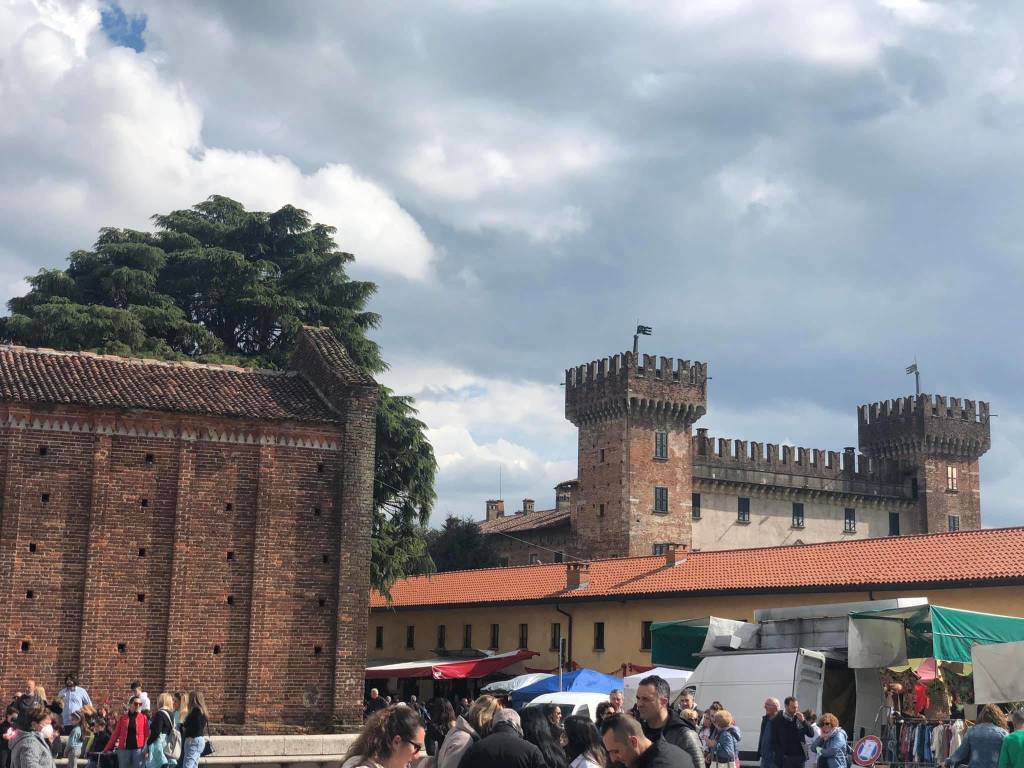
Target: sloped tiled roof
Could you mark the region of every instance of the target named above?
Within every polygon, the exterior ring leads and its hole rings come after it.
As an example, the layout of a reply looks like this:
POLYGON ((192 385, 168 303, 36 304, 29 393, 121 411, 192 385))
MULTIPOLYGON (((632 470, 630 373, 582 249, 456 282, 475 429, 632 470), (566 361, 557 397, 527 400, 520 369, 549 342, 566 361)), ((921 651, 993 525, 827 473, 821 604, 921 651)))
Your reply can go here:
MULTIPOLYGON (((903 585, 913 586, 1014 581, 1024 585, 1024 528, 1005 528, 937 534, 842 541, 817 544, 752 549, 679 553, 676 566, 668 567, 664 556, 594 560, 581 578, 583 586, 566 592, 566 564, 548 564, 440 573, 403 579, 391 587, 392 607, 518 603, 554 600, 564 601, 704 593, 792 591, 881 588, 903 585)), ((389 604, 376 592, 371 596, 371 607, 380 608, 389 604)))
POLYGON ((551 509, 524 514, 505 515, 491 520, 477 522, 482 533, 500 533, 523 532, 538 529, 555 527, 561 525, 568 525, 570 514, 568 510, 551 509))
POLYGON ((264 419, 334 422, 339 418, 304 379, 293 372, 276 372, 227 366, 172 362, 0 345, 0 401, 52 404, 63 404, 264 419))

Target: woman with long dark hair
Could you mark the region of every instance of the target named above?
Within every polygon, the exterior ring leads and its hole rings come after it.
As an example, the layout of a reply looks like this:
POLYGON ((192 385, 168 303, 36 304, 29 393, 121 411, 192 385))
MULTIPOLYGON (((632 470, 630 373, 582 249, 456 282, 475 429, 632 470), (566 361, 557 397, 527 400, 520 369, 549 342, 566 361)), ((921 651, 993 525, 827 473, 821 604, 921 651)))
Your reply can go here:
POLYGON ((450 701, 441 697, 437 697, 427 704, 427 711, 429 715, 429 721, 426 727, 427 754, 431 756, 436 756, 441 744, 447 734, 456 723, 456 714, 450 701))
POLYGON ((607 764, 607 754, 603 745, 601 737, 593 723, 585 716, 574 715, 562 720, 566 742, 565 752, 570 768, 605 768, 607 764))
POLYGON ((198 768, 199 760, 205 750, 207 740, 206 736, 209 719, 204 697, 198 690, 192 690, 189 695, 190 708, 183 725, 183 735, 184 739, 182 755, 182 768, 198 768))
POLYGON ((422 719, 412 708, 403 705, 376 711, 368 718, 362 730, 346 754, 342 768, 405 768, 424 746, 425 731, 422 719))
POLYGON ((555 737, 552 730, 552 724, 545 712, 543 707, 535 706, 528 706, 521 711, 520 716, 524 738, 539 748, 544 758, 546 768, 567 768, 567 762, 565 752, 555 737))

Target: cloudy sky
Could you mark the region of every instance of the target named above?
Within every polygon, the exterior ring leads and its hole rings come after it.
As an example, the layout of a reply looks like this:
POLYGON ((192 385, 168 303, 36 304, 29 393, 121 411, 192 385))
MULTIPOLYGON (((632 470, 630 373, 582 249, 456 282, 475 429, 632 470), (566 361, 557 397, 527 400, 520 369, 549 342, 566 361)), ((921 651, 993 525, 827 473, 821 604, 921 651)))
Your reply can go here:
POLYGON ((713 434, 833 449, 856 443, 855 405, 913 392, 903 368, 917 356, 927 391, 992 401, 994 446, 982 463, 984 520, 990 526, 1022 523, 1019 489, 1024 486, 1024 384, 1019 303, 1024 292, 1024 15, 1014 3, 920 2, 916 0, 688 0, 684 3, 455 0, 408 3, 124 1, 120 4, 0 1, 0 300, 25 291, 24 275, 62 264, 70 249, 90 246, 100 225, 147 227, 149 216, 224 193, 262 210, 293 202, 338 228, 340 244, 358 255, 353 274, 378 282, 379 340, 392 367, 386 383, 417 397, 440 462, 438 513, 482 515, 484 499, 502 490, 512 509, 524 495, 550 507, 555 482, 575 476, 575 432, 562 416, 563 368, 628 348, 637 319, 655 328, 646 351, 711 363, 708 426, 713 434))

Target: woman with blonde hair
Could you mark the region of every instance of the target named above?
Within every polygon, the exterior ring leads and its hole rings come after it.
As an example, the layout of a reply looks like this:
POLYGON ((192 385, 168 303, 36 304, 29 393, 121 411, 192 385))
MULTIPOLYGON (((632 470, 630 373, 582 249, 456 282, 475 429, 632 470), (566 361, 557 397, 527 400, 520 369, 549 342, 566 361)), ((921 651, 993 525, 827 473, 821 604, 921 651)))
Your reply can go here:
POLYGON ((457 718, 455 724, 447 734, 438 751, 436 762, 437 768, 457 768, 464 754, 473 743, 489 734, 494 716, 501 708, 501 701, 492 695, 483 695, 475 700, 465 715, 457 718))
POLYGON ((180 729, 189 711, 189 696, 187 692, 181 691, 176 691, 173 693, 174 705, 172 713, 175 726, 180 729))
POLYGON ((712 719, 716 730, 713 738, 708 743, 711 754, 711 765, 723 764, 731 768, 738 761, 739 749, 739 744, 741 736, 738 728, 734 723, 731 713, 723 708, 715 712, 712 719))
POLYGON ((177 758, 169 758, 165 747, 169 738, 174 743, 180 744, 174 725, 172 711, 175 703, 171 692, 162 692, 157 698, 157 710, 151 719, 150 734, 146 744, 144 759, 146 768, 161 768, 169 764, 176 764, 177 758))
POLYGON ((1003 741, 1008 734, 1006 717, 1000 708, 993 704, 987 704, 980 711, 975 725, 966 731, 960 746, 944 763, 948 766, 967 764, 972 768, 997 768, 1003 741))
POLYGON ((361 732, 348 751, 342 764, 342 768, 405 768, 424 747, 425 735, 424 724, 418 713, 409 706, 401 705, 376 711, 368 718, 361 732))

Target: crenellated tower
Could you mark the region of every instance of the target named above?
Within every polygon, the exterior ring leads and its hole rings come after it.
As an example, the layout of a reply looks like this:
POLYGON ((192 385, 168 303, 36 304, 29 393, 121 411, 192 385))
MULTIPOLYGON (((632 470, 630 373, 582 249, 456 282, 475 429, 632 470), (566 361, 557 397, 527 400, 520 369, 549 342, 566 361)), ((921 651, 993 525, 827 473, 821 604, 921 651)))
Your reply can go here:
POLYGON ((591 557, 639 556, 653 554, 657 545, 691 543, 692 448, 691 427, 706 412, 707 364, 628 352, 566 370, 566 416, 578 429, 578 485, 571 516, 577 549, 591 557))
POLYGON ((901 533, 943 532, 953 529, 976 529, 981 528, 979 458, 991 447, 989 403, 922 394, 858 407, 858 436, 861 450, 870 457, 897 460, 917 504, 916 518, 901 533))

